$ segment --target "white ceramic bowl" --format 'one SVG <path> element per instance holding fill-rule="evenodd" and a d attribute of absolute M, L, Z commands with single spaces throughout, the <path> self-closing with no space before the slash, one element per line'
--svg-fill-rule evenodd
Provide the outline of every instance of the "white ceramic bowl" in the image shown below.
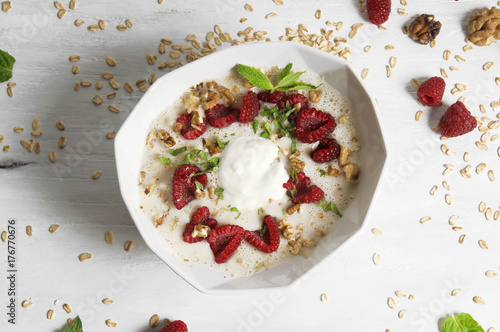
<path fill-rule="evenodd" d="M 328 257 L 347 244 L 366 222 L 384 170 L 387 154 L 382 131 L 373 100 L 345 61 L 313 48 L 292 42 L 274 42 L 235 46 L 197 60 L 159 78 L 142 98 L 120 129 L 115 142 L 116 161 L 121 192 L 126 205 L 139 231 L 150 248 L 179 275 L 200 291 L 207 293 L 222 293 L 238 291 L 253 291 L 260 289 L 289 286 L 303 278 Z M 226 75 L 239 63 L 257 67 L 285 66 L 289 62 L 294 63 L 294 70 L 310 70 L 321 74 L 327 82 L 351 100 L 356 120 L 361 147 L 360 160 L 362 171 L 357 195 L 338 223 L 319 243 L 312 251 L 308 259 L 298 256 L 268 270 L 249 277 L 234 278 L 223 272 L 210 270 L 206 267 L 195 263 L 186 263 L 167 245 L 151 222 L 139 208 L 137 182 L 140 164 L 150 123 L 168 105 L 190 87 L 198 83 Z"/>

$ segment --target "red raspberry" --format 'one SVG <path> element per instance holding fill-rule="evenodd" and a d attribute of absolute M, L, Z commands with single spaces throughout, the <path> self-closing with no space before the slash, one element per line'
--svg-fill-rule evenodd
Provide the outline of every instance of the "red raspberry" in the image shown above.
<path fill-rule="evenodd" d="M 279 101 L 277 103 L 278 109 L 282 109 L 286 108 L 287 100 L 290 107 L 294 107 L 294 105 L 299 104 L 301 104 L 300 109 L 300 110 L 309 108 L 308 107 L 308 100 L 304 95 L 297 93 L 286 96 Z"/>
<path fill-rule="evenodd" d="M 391 0 L 366 0 L 366 7 L 368 14 L 369 19 L 372 24 L 378 25 L 382 24 L 388 20 L 390 14 L 391 8 Z"/>
<path fill-rule="evenodd" d="M 209 209 L 205 206 L 204 206 L 197 209 L 193 214 L 189 223 L 187 223 L 185 229 L 183 233 L 183 238 L 184 242 L 195 243 L 205 239 L 199 236 L 193 237 L 192 234 L 196 225 L 199 224 L 206 225 L 213 229 L 217 226 L 217 220 L 213 219 L 209 219 L 210 215 Z"/>
<path fill-rule="evenodd" d="M 311 108 L 312 109 L 302 109 L 297 115 L 295 121 L 295 134 L 299 140 L 305 143 L 313 143 L 322 139 L 334 131 L 336 124 L 335 119 L 328 113 Z"/>
<path fill-rule="evenodd" d="M 446 84 L 443 78 L 439 77 L 432 77 L 420 85 L 417 92 L 417 96 L 424 105 L 429 106 L 435 106 L 440 105 L 445 89 Z"/>
<path fill-rule="evenodd" d="M 226 106 L 222 104 L 218 104 L 212 108 L 205 111 L 208 123 L 212 126 L 216 128 L 222 128 L 227 126 L 238 120 L 239 110 L 235 108 Z"/>
<path fill-rule="evenodd" d="M 439 131 L 443 136 L 448 137 L 454 137 L 463 135 L 473 130 L 478 125 L 476 120 L 467 109 L 463 103 L 458 101 L 450 106 L 443 116 L 441 118 L 438 125 Z"/>
<path fill-rule="evenodd" d="M 318 163 L 323 163 L 328 162 L 339 157 L 340 151 L 340 146 L 335 139 L 322 139 L 316 149 L 311 152 L 311 158 Z"/>
<path fill-rule="evenodd" d="M 269 215 L 265 215 L 262 230 L 251 231 L 245 230 L 244 236 L 248 243 L 260 250 L 266 253 L 270 253 L 275 251 L 278 249 L 280 242 L 280 233 L 278 228 L 278 224 L 275 218 Z"/>
<path fill-rule="evenodd" d="M 258 99 L 264 102 L 277 104 L 285 95 L 285 92 L 277 91 L 273 92 L 272 94 L 268 91 L 262 91 L 257 95 Z"/>
<path fill-rule="evenodd" d="M 185 164 L 180 166 L 175 170 L 173 178 L 173 203 L 176 208 L 180 210 L 187 204 L 191 201 L 195 199 L 196 186 L 195 181 L 197 181 L 202 184 L 203 187 L 207 186 L 208 178 L 206 174 L 201 174 L 197 176 L 193 176 L 191 175 L 200 172 L 200 168 L 194 165 L 189 164 Z"/>
<path fill-rule="evenodd" d="M 315 185 L 310 185 L 310 178 L 305 175 L 305 173 L 301 171 L 302 172 L 297 173 L 298 183 L 291 177 L 289 179 L 283 186 L 286 189 L 290 191 L 296 190 L 296 192 L 292 192 L 292 201 L 294 204 L 307 203 L 312 203 L 320 201 L 324 196 L 324 192 L 320 188 Z"/>
<path fill-rule="evenodd" d="M 201 124 L 197 125 L 200 129 L 198 129 L 194 128 L 191 121 L 192 119 L 193 114 L 191 114 L 183 113 L 176 121 L 177 123 L 181 123 L 182 125 L 182 129 L 181 127 L 180 132 L 184 137 L 186 139 L 191 140 L 195 139 L 199 137 L 204 133 L 206 129 L 206 124 L 204 120 Z"/>
<path fill-rule="evenodd" d="M 216 263 L 220 264 L 226 262 L 234 253 L 240 244 L 243 238 L 244 233 L 244 229 L 242 227 L 235 225 L 223 225 L 212 230 L 207 238 L 207 240 L 214 254 Z"/>
<path fill-rule="evenodd" d="M 162 329 L 161 332 L 188 332 L 187 326 L 183 321 L 179 320 L 175 320 L 175 321 L 170 322 L 167 326 Z"/>
<path fill-rule="evenodd" d="M 243 123 L 247 123 L 253 120 L 258 114 L 260 107 L 259 101 L 256 94 L 254 92 L 250 91 L 243 98 L 243 104 L 241 108 L 240 113 L 238 120 L 239 122 Z"/>

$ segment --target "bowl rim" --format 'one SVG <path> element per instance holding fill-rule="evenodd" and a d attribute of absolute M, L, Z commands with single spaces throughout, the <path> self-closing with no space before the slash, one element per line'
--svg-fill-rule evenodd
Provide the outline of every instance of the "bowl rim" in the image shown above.
<path fill-rule="evenodd" d="M 199 65 L 210 59 L 223 56 L 231 52 L 242 52 L 246 50 L 265 48 L 268 45 L 274 45 L 279 44 L 287 47 L 294 48 L 300 51 L 308 52 L 326 59 L 329 61 L 335 61 L 344 66 L 357 81 L 366 93 L 375 112 L 378 128 L 381 134 L 381 145 L 385 153 L 385 157 L 383 160 L 379 177 L 365 216 L 359 229 L 354 232 L 349 238 L 307 270 L 304 274 L 294 280 L 288 285 L 257 288 L 233 289 L 220 289 L 206 288 L 193 279 L 189 277 L 180 269 L 175 265 L 169 264 L 163 259 L 161 254 L 152 241 L 146 234 L 145 226 L 134 218 L 135 213 L 130 205 L 124 190 L 124 186 L 121 181 L 123 172 L 122 167 L 118 161 L 118 157 L 122 139 L 126 129 L 132 120 L 132 115 L 147 102 L 147 96 L 149 91 L 144 94 L 122 124 L 115 138 L 114 146 L 115 154 L 115 160 L 120 191 L 123 200 L 131 217 L 141 236 L 151 251 L 161 259 L 163 263 L 194 288 L 203 293 L 215 295 L 228 294 L 253 294 L 257 292 L 269 292 L 277 289 L 282 290 L 295 288 L 299 284 L 305 280 L 334 255 L 347 246 L 367 227 L 367 220 L 370 219 L 375 202 L 380 191 L 381 183 L 387 170 L 387 166 L 389 158 L 389 153 L 385 139 L 386 133 L 379 114 L 377 105 L 374 101 L 374 99 L 352 69 L 350 63 L 339 59 L 333 55 L 309 46 L 290 41 L 277 41 L 273 42 L 236 45 L 226 48 L 203 57 L 194 62 L 189 63 L 171 72 L 166 73 L 156 80 L 150 89 L 158 85 L 162 84 L 162 81 L 167 80 L 174 71 L 177 74 L 191 71 L 191 65 L 195 64 Z"/>

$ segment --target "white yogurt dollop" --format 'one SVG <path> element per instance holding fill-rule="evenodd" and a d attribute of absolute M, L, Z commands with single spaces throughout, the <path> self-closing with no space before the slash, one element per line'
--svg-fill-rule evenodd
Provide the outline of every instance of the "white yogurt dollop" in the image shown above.
<path fill-rule="evenodd" d="M 258 137 L 238 137 L 231 141 L 225 148 L 221 155 L 218 174 L 221 187 L 224 189 L 223 195 L 224 197 L 223 205 L 228 204 L 239 209 L 257 209 L 263 205 L 269 199 L 282 199 L 286 192 L 282 185 L 289 179 L 283 161 L 277 161 L 280 152 L 277 146 L 269 140 Z M 282 155 L 281 160 L 286 159 Z"/>

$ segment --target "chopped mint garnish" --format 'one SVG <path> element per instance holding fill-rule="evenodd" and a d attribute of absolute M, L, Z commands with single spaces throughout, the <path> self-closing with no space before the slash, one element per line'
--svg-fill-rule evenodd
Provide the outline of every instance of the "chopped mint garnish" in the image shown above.
<path fill-rule="evenodd" d="M 474 320 L 470 314 L 462 313 L 457 316 L 453 315 L 445 320 L 442 327 L 442 332 L 484 332 L 484 329 Z"/>
<path fill-rule="evenodd" d="M 220 138 L 217 136 L 216 138 L 218 146 L 222 149 L 226 148 L 224 147 L 230 142 L 222 142 Z"/>
<path fill-rule="evenodd" d="M 223 193 L 224 189 L 220 187 L 217 187 L 215 191 L 215 195 L 218 196 L 219 199 L 223 200 L 224 196 L 223 198 Z"/>
<path fill-rule="evenodd" d="M 187 151 L 187 147 L 184 147 L 170 151 L 170 153 L 172 156 L 176 156 L 186 151 Z"/>
<path fill-rule="evenodd" d="M 325 202 L 325 198 L 323 197 L 320 201 L 319 203 L 325 212 L 331 211 L 341 217 L 343 216 L 336 206 L 334 202 L 327 203 Z"/>
<path fill-rule="evenodd" d="M 166 165 L 167 165 L 172 161 L 171 159 L 164 156 L 160 157 L 159 158 L 160 162 L 161 162 Z"/>
<path fill-rule="evenodd" d="M 184 160 L 176 164 L 176 166 L 184 164 L 188 164 L 194 161 L 206 160 L 208 156 L 207 152 L 200 150 L 194 150 L 185 155 Z"/>
<path fill-rule="evenodd" d="M 195 180 L 194 182 L 196 186 L 199 190 L 203 190 L 203 185 L 199 182 Z"/>
<path fill-rule="evenodd" d="M 231 210 L 229 211 L 234 212 L 239 212 L 239 210 L 235 207 L 233 207 L 229 209 Z"/>
<path fill-rule="evenodd" d="M 240 217 L 241 213 L 241 212 L 235 217 L 235 221 L 236 220 Z"/>
<path fill-rule="evenodd" d="M 259 135 L 263 138 L 269 139 L 270 137 L 269 133 L 267 132 L 263 132 Z"/>
<path fill-rule="evenodd" d="M 291 176 L 296 183 L 300 182 L 299 181 L 297 175 L 297 173 L 295 169 L 293 169 L 291 173 Z"/>
<path fill-rule="evenodd" d="M 277 106 L 271 109 L 270 109 L 265 105 L 263 106 L 263 110 L 260 114 L 268 118 L 269 120 L 279 132 L 280 136 L 284 137 L 288 134 L 294 131 L 295 127 L 294 128 L 294 123 L 290 123 L 288 120 L 289 116 L 294 112 L 295 112 L 295 108 L 289 106 L 287 101 L 287 106 L 279 110 Z M 266 122 L 264 125 L 270 124 Z"/>
<path fill-rule="evenodd" d="M 292 200 L 294 198 L 293 195 L 293 194 L 297 192 L 297 188 L 296 190 L 295 188 L 291 190 L 287 190 L 286 193 Z"/>
<path fill-rule="evenodd" d="M 240 64 L 239 64 L 238 68 L 238 72 L 244 77 L 252 84 L 262 89 L 269 90 L 271 93 L 275 91 L 284 91 L 302 89 L 315 89 L 319 87 L 301 82 L 297 82 L 298 79 L 304 72 L 291 73 L 292 63 L 290 63 L 279 73 L 277 81 L 277 85 L 275 86 L 271 83 L 265 74 L 259 69 Z"/>
<path fill-rule="evenodd" d="M 323 177 L 328 173 L 324 170 L 319 168 L 317 169 L 320 173 L 320 177 Z"/>
<path fill-rule="evenodd" d="M 264 213 L 264 209 L 262 207 L 258 209 L 258 214 L 263 213 Z"/>
<path fill-rule="evenodd" d="M 216 172 L 218 169 L 220 158 L 218 157 L 214 157 L 212 158 L 206 162 L 197 164 L 197 166 L 206 168 L 204 170 L 198 173 L 194 174 L 194 176 L 197 176 L 202 174 Z"/>
<path fill-rule="evenodd" d="M 254 133 L 255 134 L 256 134 L 258 130 L 259 124 L 258 120 L 253 120 L 252 122 L 252 126 Z"/>
<path fill-rule="evenodd" d="M 268 228 L 267 224 L 266 226 L 265 224 L 262 229 L 260 231 L 260 236 L 263 237 Z"/>
<path fill-rule="evenodd" d="M 291 145 L 291 152 L 293 155 L 296 151 L 296 137 L 294 133 L 293 132 L 289 132 L 289 135 L 292 142 Z"/>

